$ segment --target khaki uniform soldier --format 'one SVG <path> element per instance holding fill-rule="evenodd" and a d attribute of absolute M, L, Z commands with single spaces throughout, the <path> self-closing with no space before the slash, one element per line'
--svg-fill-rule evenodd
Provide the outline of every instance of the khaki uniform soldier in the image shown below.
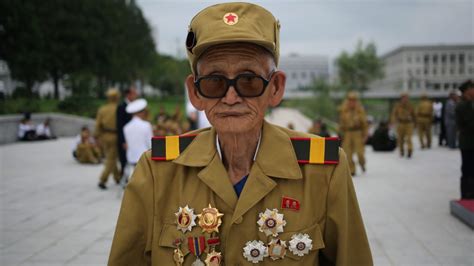
<path fill-rule="evenodd" d="M 367 138 L 368 130 L 367 117 L 364 109 L 358 99 L 358 95 L 351 91 L 347 96 L 346 100 L 341 107 L 340 111 L 339 124 L 340 130 L 343 136 L 342 147 L 347 154 L 350 168 L 352 175 L 356 174 L 355 164 L 353 160 L 353 154 L 356 153 L 358 158 L 358 162 L 363 172 L 366 170 L 365 163 L 366 165 L 365 156 L 365 142 Z"/>
<path fill-rule="evenodd" d="M 422 149 L 427 148 L 431 148 L 432 136 L 431 129 L 433 117 L 433 104 L 431 100 L 430 101 L 425 93 L 421 98 L 421 100 L 417 108 L 416 113 L 416 118 L 417 124 L 418 134 Z"/>
<path fill-rule="evenodd" d="M 75 155 L 77 159 L 80 163 L 90 163 L 95 164 L 100 162 L 101 154 L 99 147 L 95 144 L 94 140 L 90 135 L 88 128 L 82 128 L 80 136 L 80 140 L 77 145 L 75 151 Z"/>
<path fill-rule="evenodd" d="M 404 147 L 406 142 L 407 148 L 407 157 L 411 158 L 413 152 L 412 137 L 414 127 L 415 119 L 415 114 L 413 106 L 409 103 L 408 94 L 403 93 L 399 102 L 396 103 L 392 111 L 391 118 L 391 124 L 397 124 L 397 129 L 398 143 L 400 154 L 402 157 L 405 155 L 405 151 Z"/>
<path fill-rule="evenodd" d="M 95 131 L 94 136 L 103 147 L 106 159 L 104 169 L 101 174 L 98 186 L 102 189 L 106 189 L 106 183 L 110 174 L 113 174 L 114 180 L 118 183 L 120 180 L 120 174 L 117 165 L 118 156 L 117 143 L 116 116 L 116 112 L 120 94 L 117 89 L 109 89 L 107 92 L 107 99 L 108 103 L 100 108 L 99 109 L 96 118 Z"/>
<path fill-rule="evenodd" d="M 190 102 L 199 110 L 204 110 L 212 127 L 180 136 L 154 137 L 151 151 L 144 152 L 125 191 L 108 265 L 250 265 L 372 265 L 371 254 L 345 155 L 335 138 L 324 138 L 279 127 L 265 122 L 264 117 L 267 108 L 277 106 L 284 95 L 286 74 L 277 69 L 279 50 L 279 23 L 270 12 L 257 5 L 246 3 L 228 3 L 210 6 L 199 13 L 191 21 L 187 42 L 188 56 L 193 72 L 186 80 Z"/>

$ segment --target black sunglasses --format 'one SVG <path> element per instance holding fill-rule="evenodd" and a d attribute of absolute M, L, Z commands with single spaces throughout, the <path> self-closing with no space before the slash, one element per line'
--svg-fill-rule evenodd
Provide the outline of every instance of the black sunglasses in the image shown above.
<path fill-rule="evenodd" d="M 221 98 L 225 96 L 231 86 L 233 86 L 240 97 L 257 97 L 261 96 L 264 92 L 272 77 L 275 72 L 276 71 L 272 71 L 268 80 L 259 75 L 253 74 L 241 74 L 237 75 L 234 79 L 229 79 L 222 75 L 210 75 L 201 77 L 197 79 L 194 83 L 199 93 L 203 96 L 207 98 Z"/>

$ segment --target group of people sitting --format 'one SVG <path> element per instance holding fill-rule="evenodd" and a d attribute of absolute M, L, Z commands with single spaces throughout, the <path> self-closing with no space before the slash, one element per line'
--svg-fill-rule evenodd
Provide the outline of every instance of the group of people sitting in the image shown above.
<path fill-rule="evenodd" d="M 18 131 L 17 136 L 19 141 L 31 141 L 42 140 L 55 139 L 56 137 L 52 134 L 50 126 L 51 120 L 50 118 L 46 118 L 42 124 L 36 125 L 32 122 L 31 117 L 31 113 L 25 113 L 23 118 L 20 122 L 18 126 Z"/>

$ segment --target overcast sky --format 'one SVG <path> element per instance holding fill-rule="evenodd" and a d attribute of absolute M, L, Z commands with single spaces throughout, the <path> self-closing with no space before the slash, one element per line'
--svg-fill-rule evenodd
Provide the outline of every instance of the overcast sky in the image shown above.
<path fill-rule="evenodd" d="M 373 41 L 377 45 L 379 54 L 384 54 L 402 45 L 437 44 L 474 44 L 474 0 L 339 0 L 297 1 L 269 0 L 265 1 L 251 1 L 270 10 L 281 23 L 281 54 L 286 55 L 293 53 L 312 55 L 324 55 L 334 57 L 344 50 L 349 51 L 353 50 L 358 40 Z M 153 34 L 160 53 L 185 56 L 184 43 L 187 33 L 188 24 L 195 14 L 211 4 L 232 1 L 164 0 L 137 0 L 153 29 Z"/>

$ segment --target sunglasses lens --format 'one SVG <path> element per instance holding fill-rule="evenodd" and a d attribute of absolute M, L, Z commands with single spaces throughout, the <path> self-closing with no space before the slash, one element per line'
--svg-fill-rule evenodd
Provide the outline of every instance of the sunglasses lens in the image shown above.
<path fill-rule="evenodd" d="M 200 80 L 200 92 L 203 96 L 211 98 L 217 98 L 222 97 L 225 95 L 226 91 L 226 81 L 224 77 L 212 76 L 208 77 L 205 77 L 201 79 Z"/>
<path fill-rule="evenodd" d="M 261 94 L 265 88 L 265 86 L 264 82 L 259 76 L 251 75 L 243 75 L 238 77 L 237 82 L 237 88 L 241 95 L 245 97 L 255 97 L 261 95 Z"/>

